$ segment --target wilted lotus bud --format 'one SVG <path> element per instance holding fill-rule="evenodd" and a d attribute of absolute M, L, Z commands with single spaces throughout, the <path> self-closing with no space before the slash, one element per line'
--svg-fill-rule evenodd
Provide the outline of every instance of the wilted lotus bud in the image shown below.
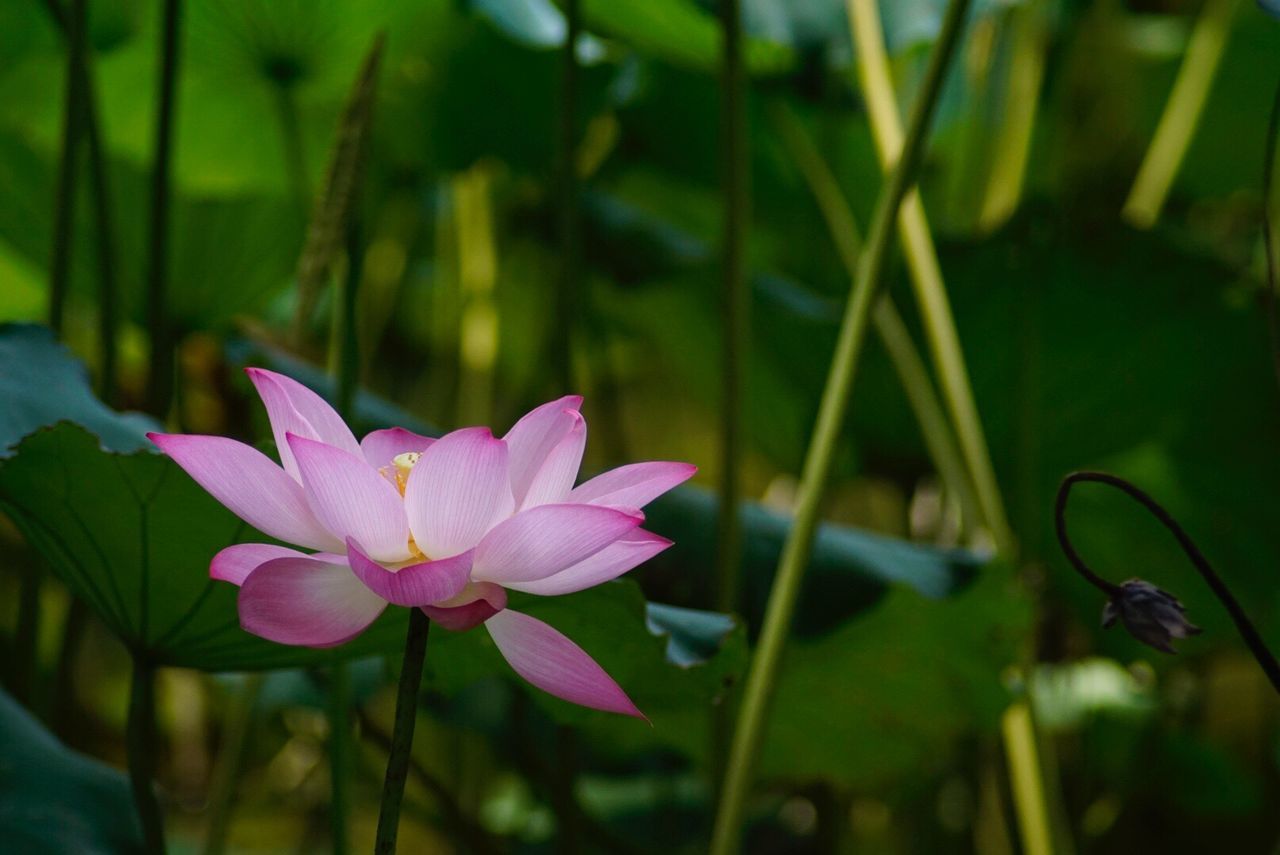
<path fill-rule="evenodd" d="M 1121 584 L 1119 593 L 1108 602 L 1104 609 L 1102 624 L 1109 629 L 1119 617 L 1133 638 L 1166 653 L 1176 653 L 1170 643 L 1173 638 L 1184 638 L 1200 633 L 1202 629 L 1187 622 L 1184 606 L 1172 595 L 1140 579 L 1131 579 Z"/>

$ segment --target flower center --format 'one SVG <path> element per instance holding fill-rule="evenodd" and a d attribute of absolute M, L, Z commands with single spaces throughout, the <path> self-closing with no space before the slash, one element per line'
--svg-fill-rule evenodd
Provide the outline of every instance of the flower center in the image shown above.
<path fill-rule="evenodd" d="M 406 452 L 395 456 L 392 460 L 391 465 L 381 468 L 379 472 L 394 484 L 403 498 L 410 471 L 421 458 L 421 452 Z M 420 561 L 428 560 L 427 557 L 417 545 L 412 535 L 409 536 L 408 547 L 415 560 Z"/>
<path fill-rule="evenodd" d="M 402 496 L 404 495 L 410 470 L 421 458 L 421 452 L 405 452 L 394 457 L 390 466 L 383 467 L 378 471 L 393 482 Z"/>

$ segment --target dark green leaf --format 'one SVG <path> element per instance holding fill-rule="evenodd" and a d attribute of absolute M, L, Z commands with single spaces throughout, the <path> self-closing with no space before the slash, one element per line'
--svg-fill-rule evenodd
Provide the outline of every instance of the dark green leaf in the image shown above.
<path fill-rule="evenodd" d="M 264 540 L 216 502 L 167 457 L 143 451 L 125 455 L 102 451 L 93 435 L 76 426 L 64 424 L 30 435 L 0 467 L 0 505 L 62 581 L 87 603 L 124 643 L 163 664 L 211 670 L 251 670 L 315 664 L 399 649 L 407 613 L 392 608 L 357 640 L 328 651 L 278 645 L 240 630 L 234 586 L 208 578 L 209 561 L 217 551 L 236 542 Z"/>
<path fill-rule="evenodd" d="M 966 733 L 993 731 L 1009 699 L 1000 674 L 1015 658 L 1033 617 L 1029 601 L 1017 592 L 1006 567 L 994 565 L 967 591 L 937 602 L 907 590 L 894 590 L 875 610 L 818 640 L 796 640 L 786 653 L 762 760 L 762 774 L 793 779 L 821 777 L 872 790 L 906 774 L 918 779 L 944 769 Z"/>
<path fill-rule="evenodd" d="M 145 851 L 127 779 L 119 772 L 66 748 L 8 694 L 0 690 L 0 785 L 0 851 L 30 855 L 64 855 L 69 852 L 84 855 L 120 855 Z"/>
<path fill-rule="evenodd" d="M 130 451 L 149 446 L 145 433 L 156 428 L 150 419 L 139 414 L 120 414 L 109 409 L 93 396 L 83 365 L 44 327 L 24 324 L 0 324 L 0 458 L 4 457 L 19 440 L 39 428 L 64 420 L 73 421 L 97 435 L 103 447 L 115 451 Z"/>

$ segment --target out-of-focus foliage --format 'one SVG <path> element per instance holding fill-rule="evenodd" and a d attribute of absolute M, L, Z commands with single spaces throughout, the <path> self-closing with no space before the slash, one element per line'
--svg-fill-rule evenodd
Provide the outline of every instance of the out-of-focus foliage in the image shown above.
<path fill-rule="evenodd" d="M 95 853 L 132 853 L 144 851 L 125 775 L 66 748 L 6 692 L 0 691 L 0 748 L 5 760 L 0 766 L 0 846 L 9 851 L 46 855 L 70 852 Z"/>
<path fill-rule="evenodd" d="M 583 261 L 575 330 L 565 330 L 555 297 L 562 269 L 557 186 L 563 5 L 552 0 L 200 1 L 183 4 L 167 307 L 179 335 L 179 396 L 167 428 L 259 440 L 269 435 L 240 367 L 267 363 L 326 392 L 333 285 L 356 263 L 362 383 L 355 420 L 361 427 L 505 425 L 531 405 L 561 393 L 552 355 L 567 344 L 591 431 L 586 470 L 636 459 L 692 459 L 701 482 L 652 505 L 646 525 L 677 546 L 624 582 L 563 599 L 520 598 L 600 660 L 652 718 L 653 727 L 584 712 L 516 687 L 484 634 L 432 632 L 416 758 L 441 788 L 411 789 L 404 847 L 559 852 L 574 828 L 590 850 L 704 851 L 716 717 L 732 709 L 781 545 L 849 282 L 807 186 L 768 116 L 771 101 L 796 113 L 864 226 L 882 182 L 853 62 L 844 0 L 744 0 L 752 206 L 748 256 L 753 312 L 747 400 L 742 618 L 711 614 L 721 389 L 722 130 L 717 5 L 709 0 L 584 0 L 576 147 Z M 1221 63 L 1155 228 L 1138 231 L 1120 216 L 1204 4 L 1187 0 L 993 0 L 976 2 L 935 125 L 921 186 L 981 417 L 1020 549 L 1016 561 L 985 564 L 983 548 L 966 549 L 887 354 L 872 340 L 862 365 L 763 755 L 750 851 L 1000 852 L 1016 836 L 998 724 L 1008 701 L 1025 691 L 1036 709 L 1056 822 L 1081 852 L 1268 850 L 1278 833 L 1265 808 L 1280 795 L 1276 702 L 1240 650 L 1231 625 L 1163 530 L 1123 497 L 1081 487 L 1072 497 L 1072 534 L 1091 564 L 1116 581 L 1138 574 L 1177 594 L 1206 633 L 1165 659 L 1097 626 L 1102 601 L 1059 559 L 1049 516 L 1055 483 L 1071 468 L 1104 468 L 1134 480 L 1168 506 L 1228 579 L 1268 640 L 1280 643 L 1280 542 L 1272 535 L 1280 481 L 1280 398 L 1268 351 L 1260 225 L 1264 133 L 1280 71 L 1280 30 L 1271 1 L 1234 3 Z M 59 693 L 57 618 L 39 640 L 42 690 L 24 700 L 57 722 L 56 700 L 87 725 L 64 735 L 73 746 L 120 761 L 122 672 L 102 626 L 167 663 L 205 669 L 299 668 L 267 676 L 248 737 L 231 840 L 282 852 L 321 845 L 325 791 L 322 655 L 266 644 L 237 629 L 232 588 L 208 582 L 207 560 L 221 545 L 254 537 L 163 458 L 139 449 L 146 381 L 146 266 L 160 4 L 141 0 L 90 0 L 91 65 L 118 258 L 121 369 L 110 409 L 94 400 L 83 372 L 45 332 L 9 326 L 0 337 L 0 499 L 13 526 L 0 529 L 0 603 L 17 603 L 17 577 L 44 565 L 95 612 L 73 697 Z M 42 2 L 0 2 L 0 321 L 44 318 L 64 106 L 65 39 Z M 387 37 L 353 255 L 336 263 L 308 328 L 292 337 L 297 259 L 351 81 L 378 32 Z M 174 840 L 196 842 L 225 713 L 250 681 L 200 678 L 162 722 L 169 750 L 160 768 Z M 97 376 L 98 232 L 82 153 L 65 343 Z M 341 655 L 374 654 L 356 667 L 369 769 L 380 769 L 400 626 L 395 616 Z M 880 2 L 899 106 L 910 105 L 945 4 L 940 0 Z M 890 292 L 929 359 L 906 269 L 893 263 Z M 1029 111 L 1025 175 L 1005 210 L 1018 117 Z M 0 655 L 18 644 L 17 605 L 0 613 Z M 376 797 L 372 773 L 360 777 L 365 824 Z M 1024 87 L 1028 57 L 1044 65 L 1039 89 Z M 50 583 L 44 596 L 58 616 L 64 590 Z"/>

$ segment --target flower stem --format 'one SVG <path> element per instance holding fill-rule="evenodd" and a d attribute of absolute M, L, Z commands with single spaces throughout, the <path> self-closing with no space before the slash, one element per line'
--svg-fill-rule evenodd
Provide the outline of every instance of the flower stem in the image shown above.
<path fill-rule="evenodd" d="M 143 832 L 146 851 L 152 855 L 165 852 L 162 815 L 152 786 L 156 767 L 155 748 L 156 739 L 155 682 L 155 667 L 140 654 L 136 652 L 133 657 L 133 668 L 126 737 L 129 772 L 133 794 Z"/>
<path fill-rule="evenodd" d="M 1023 852 L 1029 855 L 1050 855 L 1053 851 L 1053 838 L 1036 736 L 1036 730 L 1029 701 L 1024 697 L 1010 705 L 1002 715 L 1001 726 L 1006 752 L 1010 781 Z"/>
<path fill-rule="evenodd" d="M 395 715 L 375 843 L 375 855 L 391 855 L 395 852 L 399 818 L 406 780 L 410 764 L 413 735 L 416 722 L 417 698 L 423 671 L 430 621 L 420 609 L 411 609 L 398 691 Z"/>
<path fill-rule="evenodd" d="M 86 48 L 86 9 L 84 0 L 71 0 L 69 11 L 65 13 L 67 41 L 67 64 L 64 103 L 63 128 L 59 168 L 55 193 L 48 319 L 48 324 L 55 334 L 61 336 L 65 315 L 65 307 L 69 284 L 73 251 L 72 231 L 77 190 L 78 167 L 81 144 L 84 134 L 83 86 L 85 79 L 82 70 Z"/>
<path fill-rule="evenodd" d="M 1277 141 L 1280 136 L 1280 85 L 1278 85 L 1273 101 L 1265 143 L 1263 178 L 1263 205 L 1262 209 L 1263 241 L 1267 274 L 1264 292 L 1264 307 L 1267 317 L 1274 372 L 1280 384 L 1280 318 L 1277 314 L 1276 291 L 1280 277 L 1277 241 L 1275 233 L 1275 167 Z"/>
<path fill-rule="evenodd" d="M 160 80 L 154 141 L 149 220 L 149 249 L 146 286 L 147 324 L 151 339 L 147 410 L 162 419 L 169 409 L 173 391 L 174 345 L 167 310 L 167 293 L 172 148 L 176 93 L 176 82 L 179 59 L 179 23 L 182 0 L 164 0 L 161 33 Z"/>
<path fill-rule="evenodd" d="M 999 553 L 1011 558 L 1015 545 L 977 409 L 924 207 L 918 191 L 912 188 L 901 202 L 897 220 L 903 248 L 940 387 L 984 517 Z M 903 146 L 903 133 L 894 94 L 879 12 L 875 0 L 847 0 L 852 36 L 856 48 L 859 81 L 866 103 L 882 171 L 887 172 L 899 157 Z"/>
<path fill-rule="evenodd" d="M 1044 74 L 1049 32 L 1047 23 L 1049 2 L 1029 2 L 1016 5 L 1004 11 L 1011 33 L 1009 67 L 1003 100 L 1003 113 L 992 149 L 989 175 L 978 218 L 979 227 L 985 232 L 994 231 L 1014 214 L 1022 195 L 1031 148 L 1041 86 Z"/>
<path fill-rule="evenodd" d="M 579 316 L 580 286 L 577 151 L 580 71 L 576 51 L 581 29 L 580 0 L 565 0 L 563 6 L 566 25 L 565 43 L 562 49 L 559 100 L 557 206 L 560 267 L 556 301 L 558 332 L 554 337 L 553 364 L 559 394 L 564 394 L 574 388 L 573 349 Z"/>
<path fill-rule="evenodd" d="M 82 43 L 80 62 L 72 64 L 68 71 L 81 75 L 79 106 L 88 156 L 99 279 L 99 397 L 109 405 L 114 405 L 116 393 L 117 335 L 117 297 L 115 251 L 115 235 L 102 139 L 98 121 L 92 74 L 90 70 L 90 53 Z M 68 49 L 74 52 L 76 48 L 73 42 L 78 36 L 72 32 L 72 13 L 68 13 L 57 0 L 46 0 L 45 5 L 51 19 L 68 41 Z M 87 7 L 80 14 L 87 14 Z M 78 37 L 84 39 L 83 32 Z"/>
<path fill-rule="evenodd" d="M 1164 110 L 1123 209 L 1123 218 L 1138 228 L 1149 228 L 1155 224 L 1193 137 L 1222 57 L 1239 0 L 1206 0 L 1193 28 L 1186 52 Z"/>
<path fill-rule="evenodd" d="M 727 613 L 737 609 L 741 555 L 741 529 L 742 415 L 749 337 L 750 296 L 745 271 L 746 234 L 749 222 L 749 163 L 745 115 L 746 83 L 743 64 L 741 12 L 739 0 L 721 0 L 720 10 L 723 47 L 721 79 L 722 101 L 721 140 L 723 156 L 723 238 L 721 266 L 724 346 L 722 356 L 721 449 L 716 564 L 716 609 Z"/>
<path fill-rule="evenodd" d="M 329 675 L 328 698 L 328 721 L 330 730 L 328 747 L 330 770 L 330 835 L 333 855 L 345 855 L 349 850 L 348 817 L 350 810 L 350 782 L 352 763 L 351 744 L 352 740 L 349 713 L 351 701 L 350 677 L 347 663 L 338 663 L 331 667 Z"/>
<path fill-rule="evenodd" d="M 1278 693 L 1280 693 L 1280 665 L 1221 577 L 1215 572 L 1204 555 L 1169 512 L 1149 495 L 1125 479 L 1107 473 L 1091 471 L 1077 471 L 1066 476 L 1059 487 L 1055 504 L 1055 521 L 1058 539 L 1064 553 L 1080 575 L 1110 597 L 1120 595 L 1121 588 L 1101 577 L 1089 568 L 1077 552 L 1068 535 L 1066 525 L 1066 507 L 1071 488 L 1081 482 L 1101 483 L 1120 490 L 1141 504 L 1171 532 L 1193 565 L 1228 612 L 1242 638 Z"/>
<path fill-rule="evenodd" d="M 980 512 L 964 461 L 924 363 L 891 297 L 886 294 L 874 309 L 872 321 L 892 362 L 912 410 L 927 450 L 946 490 L 955 497 L 960 507 L 961 529 L 964 533 L 980 520 Z M 784 102 L 779 100 L 770 105 L 770 117 L 780 140 L 802 174 L 818 206 L 834 244 L 851 280 L 857 275 L 857 259 L 862 250 L 858 228 L 852 212 L 831 169 L 797 119 Z"/>
<path fill-rule="evenodd" d="M 209 823 L 202 855 L 222 855 L 226 848 L 226 844 L 245 746 L 254 718 L 255 707 L 265 681 L 265 674 L 256 673 L 248 676 L 233 698 L 224 722 L 224 734 L 218 760 L 210 786 Z"/>
<path fill-rule="evenodd" d="M 859 258 L 858 271 L 846 309 L 802 473 L 795 520 L 785 544 L 770 596 L 757 652 L 746 683 L 743 704 L 737 721 L 710 849 L 716 855 L 732 855 L 738 851 L 744 811 L 775 688 L 778 669 L 819 517 L 820 507 L 871 313 L 882 288 L 881 274 L 893 236 L 893 225 L 903 198 L 914 180 L 923 152 L 925 139 L 949 61 L 958 41 L 969 0 L 951 0 L 912 118 L 901 156 L 878 199 L 866 248 Z"/>

